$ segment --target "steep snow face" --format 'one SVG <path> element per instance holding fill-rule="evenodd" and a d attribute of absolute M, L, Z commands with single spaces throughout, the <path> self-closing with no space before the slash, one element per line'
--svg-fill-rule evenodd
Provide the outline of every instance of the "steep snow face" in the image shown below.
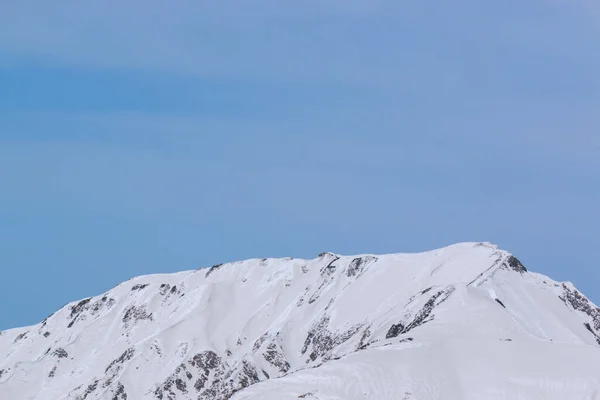
<path fill-rule="evenodd" d="M 0 334 L 0 399 L 72 400 L 95 399 L 322 399 L 600 399 L 600 310 L 569 283 L 560 283 L 528 271 L 516 258 L 488 243 L 465 243 L 419 254 L 341 256 L 325 252 L 314 260 L 284 259 L 250 260 L 168 275 L 151 275 L 132 279 L 103 294 L 67 305 L 37 325 L 7 331 Z"/>

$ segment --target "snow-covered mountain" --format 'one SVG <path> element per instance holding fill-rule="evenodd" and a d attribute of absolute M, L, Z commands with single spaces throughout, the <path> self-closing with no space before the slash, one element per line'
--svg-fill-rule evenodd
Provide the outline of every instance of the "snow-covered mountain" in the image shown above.
<path fill-rule="evenodd" d="M 513 399 L 600 400 L 600 310 L 568 283 L 558 283 L 542 275 L 529 272 L 516 258 L 488 243 L 464 243 L 429 252 L 417 254 L 342 256 L 325 252 L 313 260 L 289 259 L 255 259 L 173 274 L 142 276 L 121 284 L 108 292 L 67 305 L 35 326 L 4 331 L 0 336 L 0 400 L 42 400 L 235 399 L 378 400 Z"/>

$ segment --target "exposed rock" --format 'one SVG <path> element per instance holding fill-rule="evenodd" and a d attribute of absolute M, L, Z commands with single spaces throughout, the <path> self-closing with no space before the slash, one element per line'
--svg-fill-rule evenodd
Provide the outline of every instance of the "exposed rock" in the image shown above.
<path fill-rule="evenodd" d="M 592 318 L 594 323 L 594 327 L 596 330 L 600 330 L 600 308 L 593 306 L 589 300 L 582 295 L 577 290 L 573 290 L 569 288 L 565 283 L 562 287 L 564 294 L 560 298 L 565 304 L 569 305 L 574 309 L 582 312 L 586 314 Z"/>
<path fill-rule="evenodd" d="M 219 269 L 219 268 L 223 266 L 223 264 L 217 264 L 213 266 L 209 268 L 210 269 L 206 272 L 205 277 L 207 278 L 213 273 Z"/>
<path fill-rule="evenodd" d="M 165 295 L 168 293 L 171 287 L 170 284 L 161 284 L 159 289 L 159 293 L 164 296 Z"/>
<path fill-rule="evenodd" d="M 368 265 L 373 263 L 377 261 L 377 258 L 372 256 L 365 256 L 363 257 L 354 258 L 350 263 L 347 269 L 346 273 L 348 277 L 357 276 L 363 273 Z"/>
<path fill-rule="evenodd" d="M 407 333 L 415 328 L 432 320 L 433 318 L 432 312 L 436 306 L 444 302 L 455 290 L 453 286 L 451 286 L 443 290 L 440 290 L 429 299 L 418 313 L 414 317 L 410 322 L 393 324 L 388 331 L 386 335 L 386 339 L 393 338 L 403 334 Z"/>
<path fill-rule="evenodd" d="M 68 354 L 65 350 L 61 348 L 57 348 L 53 353 L 53 355 L 60 359 L 63 358 L 68 358 Z"/>
<path fill-rule="evenodd" d="M 81 396 L 77 396 L 77 400 L 84 400 L 92 393 L 97 389 L 99 380 L 95 380 L 94 383 L 93 383 L 89 385 Z"/>
<path fill-rule="evenodd" d="M 131 289 L 131 291 L 138 291 L 143 289 L 149 286 L 149 284 L 135 284 Z"/>
<path fill-rule="evenodd" d="M 68 318 L 70 321 L 67 327 L 72 328 L 78 321 L 82 321 L 86 320 L 88 316 L 98 317 L 102 310 L 107 310 L 113 307 L 115 303 L 115 300 L 107 296 L 103 296 L 102 298 L 95 302 L 91 303 L 92 298 L 88 298 L 81 301 L 77 304 L 71 307 L 71 311 Z"/>
<path fill-rule="evenodd" d="M 361 329 L 362 325 L 356 325 L 345 331 L 341 332 L 331 332 L 328 328 L 330 317 L 326 315 L 324 315 L 321 320 L 310 329 L 304 343 L 301 354 L 305 354 L 309 351 L 309 357 L 306 361 L 306 363 L 313 362 L 320 358 L 327 360 L 331 355 L 331 351 L 335 349 L 335 347 L 345 342 L 357 333 Z"/>
<path fill-rule="evenodd" d="M 117 389 L 113 396 L 111 400 L 127 400 L 128 397 L 125 391 L 125 388 L 123 384 L 119 382 L 117 386 Z"/>
<path fill-rule="evenodd" d="M 267 346 L 267 349 L 263 356 L 267 362 L 274 366 L 278 368 L 280 373 L 285 374 L 290 370 L 290 365 L 286 358 L 285 354 L 280 346 L 274 341 Z"/>
<path fill-rule="evenodd" d="M 19 334 L 15 339 L 13 343 L 16 343 L 21 340 L 26 338 L 29 332 L 30 331 L 26 331 L 26 332 Z"/>
<path fill-rule="evenodd" d="M 148 313 L 145 306 L 137 306 L 133 305 L 127 308 L 125 312 L 122 320 L 126 329 L 132 324 L 136 325 L 135 324 L 139 321 L 144 320 L 148 320 L 152 321 L 153 317 L 152 313 Z"/>
<path fill-rule="evenodd" d="M 505 265 L 512 270 L 513 270 L 522 274 L 527 272 L 527 270 L 521 262 L 515 257 L 511 255 L 507 258 L 506 263 Z"/>
<path fill-rule="evenodd" d="M 135 352 L 133 348 L 129 348 L 118 358 L 114 360 L 106 367 L 105 372 L 106 374 L 110 371 L 118 372 L 122 368 L 124 363 L 129 360 L 133 358 Z"/>

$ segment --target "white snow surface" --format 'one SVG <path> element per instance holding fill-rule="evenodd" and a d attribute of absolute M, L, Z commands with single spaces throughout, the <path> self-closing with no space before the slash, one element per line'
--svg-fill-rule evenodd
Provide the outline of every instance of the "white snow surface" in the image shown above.
<path fill-rule="evenodd" d="M 402 400 L 489 399 L 600 400 L 600 310 L 569 283 L 558 283 L 545 276 L 527 271 L 514 256 L 488 243 L 463 243 L 428 252 L 415 254 L 341 256 L 325 252 L 315 259 L 256 259 L 179 273 L 138 277 L 121 284 L 103 294 L 68 304 L 35 326 L 10 330 L 0 333 L 0 400 L 82 400 L 211 399 Z"/>

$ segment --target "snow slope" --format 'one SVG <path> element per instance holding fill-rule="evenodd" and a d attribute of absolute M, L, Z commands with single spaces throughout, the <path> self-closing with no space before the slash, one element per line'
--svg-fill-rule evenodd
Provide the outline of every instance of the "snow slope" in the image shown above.
<path fill-rule="evenodd" d="M 406 400 L 461 399 L 539 399 L 600 400 L 600 310 L 568 283 L 558 283 L 542 275 L 529 272 L 516 258 L 488 243 L 464 243 L 421 254 L 364 255 L 348 257 L 325 253 L 313 260 L 287 259 L 250 260 L 173 274 L 142 276 L 126 282 L 101 295 L 69 304 L 37 325 L 3 332 L 0 336 L 0 400 L 106 399 L 110 400 L 165 399 L 320 399 L 395 399 Z"/>

